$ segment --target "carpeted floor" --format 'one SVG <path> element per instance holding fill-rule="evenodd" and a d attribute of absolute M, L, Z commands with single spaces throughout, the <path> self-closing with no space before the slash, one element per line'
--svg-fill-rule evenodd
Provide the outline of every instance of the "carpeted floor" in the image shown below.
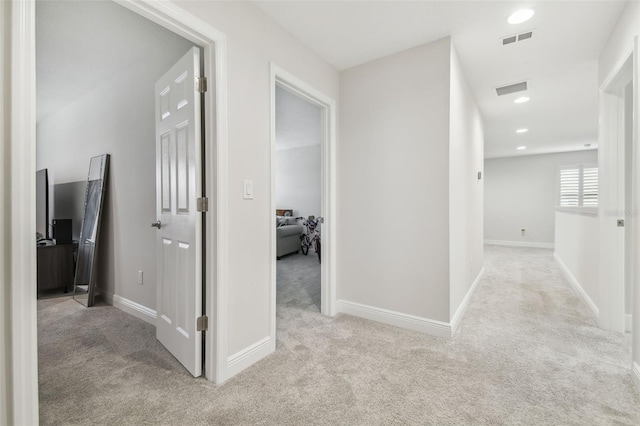
<path fill-rule="evenodd" d="M 290 256 L 279 262 L 277 351 L 221 386 L 193 378 L 155 341 L 154 328 L 107 305 L 88 309 L 66 298 L 39 301 L 39 358 L 41 423 L 46 424 L 104 424 L 337 425 L 384 425 L 392 424 L 475 425 L 501 424 L 544 425 L 579 425 L 640 424 L 640 392 L 634 387 L 630 374 L 630 337 L 599 330 L 586 308 L 563 280 L 550 250 L 486 247 L 486 278 L 480 283 L 456 336 L 448 341 L 344 315 L 329 318 L 319 315 L 319 284 L 293 287 L 302 281 L 289 273 L 320 277 L 312 268 L 313 257 Z"/>

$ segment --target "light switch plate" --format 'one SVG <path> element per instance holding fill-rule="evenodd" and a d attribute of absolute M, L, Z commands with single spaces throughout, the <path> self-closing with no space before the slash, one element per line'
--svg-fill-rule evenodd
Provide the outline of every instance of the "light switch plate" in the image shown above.
<path fill-rule="evenodd" d="M 245 179 L 243 185 L 243 198 L 246 199 L 253 199 L 254 197 L 254 187 L 253 182 L 254 181 Z"/>

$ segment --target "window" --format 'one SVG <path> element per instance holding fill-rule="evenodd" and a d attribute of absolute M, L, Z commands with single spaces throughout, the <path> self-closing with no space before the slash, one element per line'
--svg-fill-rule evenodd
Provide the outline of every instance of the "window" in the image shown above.
<path fill-rule="evenodd" d="M 580 165 L 578 166 L 562 167 L 560 170 L 560 186 L 559 203 L 561 207 L 598 207 L 598 167 L 593 165 Z"/>

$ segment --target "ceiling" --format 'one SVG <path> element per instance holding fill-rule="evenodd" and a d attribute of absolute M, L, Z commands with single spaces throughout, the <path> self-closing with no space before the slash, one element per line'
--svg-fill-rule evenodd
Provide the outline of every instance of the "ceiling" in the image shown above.
<path fill-rule="evenodd" d="M 445 37 L 450 35 L 485 121 L 485 157 L 489 158 L 590 149 L 597 147 L 598 99 L 597 59 L 627 2 L 607 0 L 600 1 L 323 1 L 253 1 L 255 5 L 291 34 L 340 71 L 382 57 Z M 495 87 L 527 80 L 529 86 L 528 91 L 497 97 Z M 507 18 L 512 12 L 525 7 L 533 9 L 536 13 L 530 21 L 515 25 L 507 24 Z M 534 30 L 533 38 L 504 46 L 500 40 L 504 37 L 529 31 Z M 516 105 L 512 100 L 524 94 L 531 98 L 529 102 Z M 529 132 L 518 134 L 514 131 L 526 127 Z M 517 146 L 526 146 L 527 150 L 517 150 Z"/>

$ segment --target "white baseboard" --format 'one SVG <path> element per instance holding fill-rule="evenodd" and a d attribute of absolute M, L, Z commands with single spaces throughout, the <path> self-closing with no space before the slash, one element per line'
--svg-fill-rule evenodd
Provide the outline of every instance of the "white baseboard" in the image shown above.
<path fill-rule="evenodd" d="M 471 299 L 479 283 L 484 276 L 485 272 L 485 268 L 483 267 L 475 279 L 463 300 L 457 309 L 451 320 L 451 336 L 455 335 L 459 325 L 462 318 L 466 312 Z"/>
<path fill-rule="evenodd" d="M 640 387 L 640 364 L 634 361 L 632 365 L 632 377 L 635 384 L 639 389 Z"/>
<path fill-rule="evenodd" d="M 156 311 L 147 307 L 120 296 L 101 290 L 100 293 L 104 298 L 105 302 L 137 318 L 155 326 L 157 315 Z"/>
<path fill-rule="evenodd" d="M 484 239 L 484 244 L 489 245 L 494 245 L 516 247 L 539 248 L 554 249 L 554 243 L 535 242 L 521 241 L 515 241 L 493 240 L 488 240 Z"/>
<path fill-rule="evenodd" d="M 343 300 L 338 300 L 336 304 L 338 312 L 394 326 L 444 338 L 452 338 L 451 325 L 448 323 L 411 315 L 370 306 Z"/>
<path fill-rule="evenodd" d="M 632 330 L 632 315 L 630 314 L 626 314 L 625 317 L 625 332 L 631 332 Z"/>
<path fill-rule="evenodd" d="M 598 319 L 599 317 L 599 309 L 591 299 L 571 272 L 558 255 L 554 252 L 554 257 L 565 277 L 569 282 L 575 291 L 579 294 L 590 309 L 595 318 Z"/>
<path fill-rule="evenodd" d="M 232 377 L 248 367 L 274 352 L 275 348 L 274 340 L 273 342 L 271 338 L 268 336 L 228 357 L 227 362 L 227 377 Z"/>

